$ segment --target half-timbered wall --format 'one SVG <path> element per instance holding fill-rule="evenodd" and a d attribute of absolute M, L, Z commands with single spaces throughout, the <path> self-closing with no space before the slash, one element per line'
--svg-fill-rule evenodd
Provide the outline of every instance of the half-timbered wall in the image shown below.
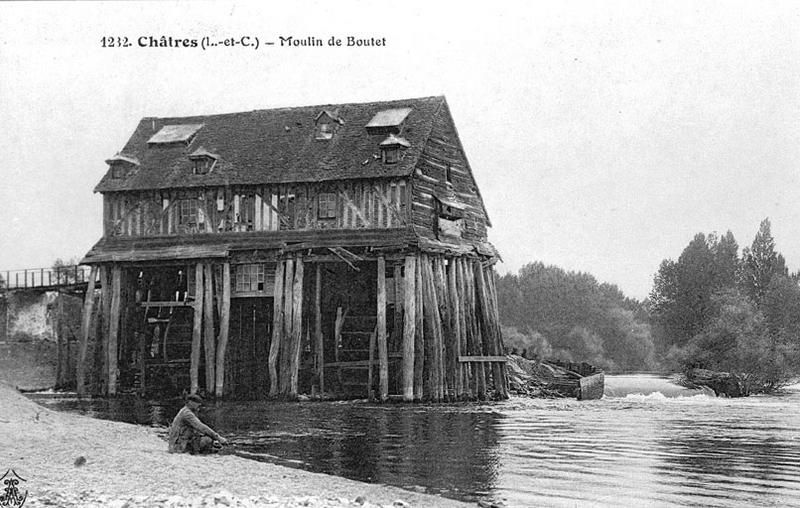
<path fill-rule="evenodd" d="M 439 229 L 436 197 L 455 194 L 456 199 L 465 205 L 461 228 L 461 238 L 468 240 L 485 240 L 487 235 L 486 229 L 487 221 L 474 179 L 467 165 L 466 158 L 460 146 L 455 128 L 449 120 L 447 110 L 442 110 L 436 117 L 432 131 L 415 170 L 412 194 L 413 205 L 412 216 L 413 223 L 433 233 Z"/>
<path fill-rule="evenodd" d="M 243 231 L 271 231 L 325 229 L 393 228 L 406 226 L 409 199 L 406 181 L 402 179 L 384 179 L 313 183 L 215 188 L 166 190 L 132 193 L 104 193 L 104 235 L 109 236 L 153 236 Z"/>

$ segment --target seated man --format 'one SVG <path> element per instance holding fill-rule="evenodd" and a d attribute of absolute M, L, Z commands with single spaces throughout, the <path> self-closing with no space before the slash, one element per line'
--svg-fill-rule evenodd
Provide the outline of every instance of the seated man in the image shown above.
<path fill-rule="evenodd" d="M 206 454 L 215 451 L 214 442 L 218 442 L 223 445 L 229 442 L 209 427 L 203 424 L 195 414 L 204 401 L 199 395 L 192 394 L 187 397 L 185 406 L 178 412 L 169 429 L 169 452 L 176 453 Z"/>

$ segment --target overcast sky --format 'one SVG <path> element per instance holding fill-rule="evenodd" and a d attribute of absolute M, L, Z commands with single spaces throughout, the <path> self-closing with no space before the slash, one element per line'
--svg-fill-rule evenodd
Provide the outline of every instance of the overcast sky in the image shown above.
<path fill-rule="evenodd" d="M 527 262 L 540 261 L 594 274 L 599 280 L 616 284 L 629 296 L 645 298 L 662 258 L 676 258 L 696 232 L 732 231 L 742 247 L 751 243 L 761 219 L 770 216 L 777 245 L 793 271 L 800 268 L 800 10 L 798 2 L 493 2 L 444 4 L 429 1 L 229 3 L 218 2 L 0 3 L 0 157 L 3 181 L 0 187 L 0 271 L 47 266 L 56 258 L 82 257 L 101 236 L 101 198 L 91 191 L 108 167 L 103 161 L 121 149 L 141 117 L 221 113 L 285 106 L 381 100 L 445 94 L 493 223 L 489 238 L 504 256 L 500 271 L 516 271 Z M 138 45 L 139 36 L 186 38 L 259 37 L 262 48 L 143 48 Z M 331 38 L 386 38 L 386 47 L 280 47 L 280 36 Z M 128 37 L 132 48 L 102 48 L 103 36 Z"/>

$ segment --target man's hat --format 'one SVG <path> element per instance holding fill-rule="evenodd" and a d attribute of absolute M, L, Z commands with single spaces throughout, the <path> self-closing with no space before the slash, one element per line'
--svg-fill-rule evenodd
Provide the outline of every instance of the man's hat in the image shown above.
<path fill-rule="evenodd" d="M 190 394 L 187 398 L 187 402 L 190 401 L 195 402 L 201 404 L 205 401 L 203 399 L 200 395 L 196 394 Z"/>

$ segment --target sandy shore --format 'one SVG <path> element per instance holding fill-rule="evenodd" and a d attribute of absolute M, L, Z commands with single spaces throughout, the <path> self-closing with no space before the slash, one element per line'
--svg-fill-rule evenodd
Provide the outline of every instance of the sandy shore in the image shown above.
<path fill-rule="evenodd" d="M 328 475 L 309 472 L 245 459 L 231 455 L 203 457 L 167 453 L 167 444 L 150 428 L 51 411 L 29 400 L 10 387 L 0 384 L 0 476 L 10 468 L 27 481 L 20 483 L 21 490 L 29 492 L 25 507 L 64 506 L 133 508 L 144 507 L 266 506 L 271 507 L 360 507 L 391 506 L 440 507 L 475 506 L 439 497 L 412 492 L 389 486 L 368 484 Z"/>

